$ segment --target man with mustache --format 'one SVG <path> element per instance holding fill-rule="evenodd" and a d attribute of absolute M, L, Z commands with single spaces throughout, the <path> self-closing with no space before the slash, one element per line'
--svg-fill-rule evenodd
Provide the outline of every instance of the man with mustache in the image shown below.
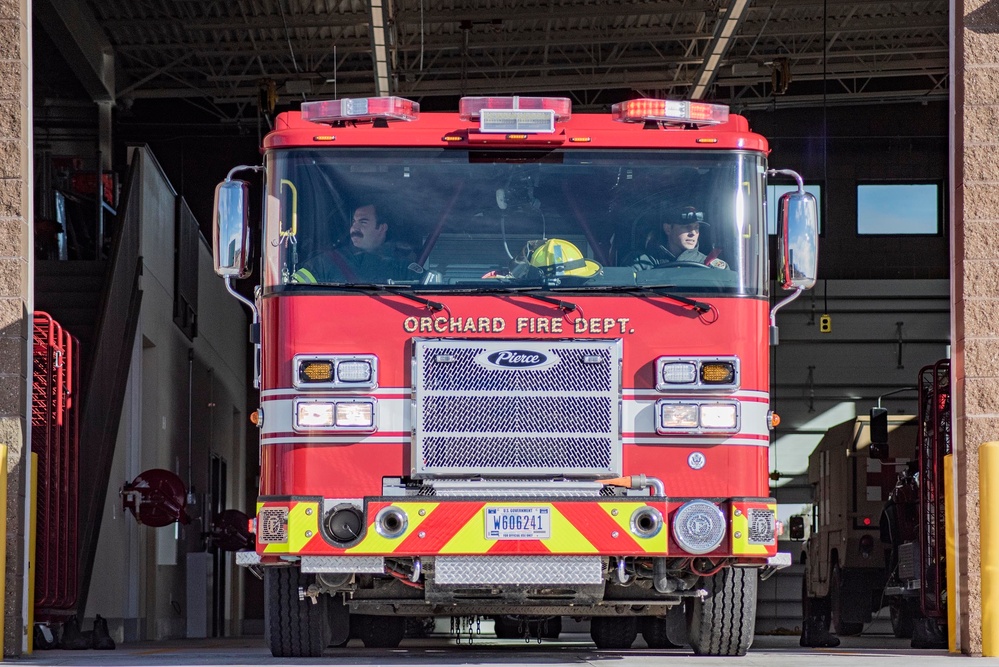
<path fill-rule="evenodd" d="M 335 282 L 362 283 L 377 283 L 389 280 L 412 280 L 418 276 L 410 269 L 409 252 L 399 244 L 387 239 L 389 224 L 385 215 L 380 216 L 376 204 L 363 204 L 354 210 L 349 231 L 350 243 L 309 259 L 292 277 L 292 282 L 307 284 Z"/>

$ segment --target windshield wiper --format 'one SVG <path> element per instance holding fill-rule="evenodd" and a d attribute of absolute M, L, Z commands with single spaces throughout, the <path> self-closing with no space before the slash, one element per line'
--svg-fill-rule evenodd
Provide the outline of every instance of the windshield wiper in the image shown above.
<path fill-rule="evenodd" d="M 655 294 L 692 308 L 700 313 L 705 313 L 711 311 L 711 305 L 704 302 L 699 301 L 686 297 L 674 294 L 665 290 L 676 287 L 676 285 L 666 284 L 662 285 L 624 285 L 583 287 L 585 291 L 617 293 L 638 293 L 651 292 Z"/>
<path fill-rule="evenodd" d="M 511 287 L 501 286 L 493 287 L 475 288 L 472 290 L 476 293 L 497 293 L 522 295 L 554 306 L 567 313 L 577 311 L 578 305 L 571 302 L 553 298 L 534 293 L 534 292 L 543 288 L 532 286 Z"/>
<path fill-rule="evenodd" d="M 410 292 L 411 287 L 403 285 L 387 285 L 371 283 L 337 283 L 327 285 L 332 288 L 373 293 L 381 292 L 394 294 L 426 306 L 430 310 L 434 312 L 441 311 L 445 311 L 450 312 L 446 305 L 441 302 L 431 300 L 424 297 L 418 296 Z"/>

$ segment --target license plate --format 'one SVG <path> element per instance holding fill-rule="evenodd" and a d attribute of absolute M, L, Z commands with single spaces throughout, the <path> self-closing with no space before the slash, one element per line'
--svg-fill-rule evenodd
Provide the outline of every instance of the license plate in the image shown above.
<path fill-rule="evenodd" d="M 551 515 L 549 507 L 528 507 L 520 506 L 512 507 L 495 506 L 486 508 L 485 515 L 485 539 L 504 540 L 530 540 L 547 539 L 551 537 Z"/>

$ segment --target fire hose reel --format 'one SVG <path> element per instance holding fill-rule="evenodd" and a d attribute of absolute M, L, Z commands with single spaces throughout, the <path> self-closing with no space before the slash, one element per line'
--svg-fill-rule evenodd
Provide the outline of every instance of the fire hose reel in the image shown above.
<path fill-rule="evenodd" d="M 172 471 L 161 469 L 151 469 L 141 473 L 131 482 L 126 482 L 119 492 L 122 502 L 122 508 L 131 512 L 139 524 L 152 527 L 163 527 L 176 522 L 186 525 L 191 521 L 186 512 L 187 491 L 183 481 Z"/>

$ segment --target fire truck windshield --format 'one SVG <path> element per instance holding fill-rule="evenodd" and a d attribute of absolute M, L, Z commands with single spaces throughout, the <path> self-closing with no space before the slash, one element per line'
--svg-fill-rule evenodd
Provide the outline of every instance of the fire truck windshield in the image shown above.
<path fill-rule="evenodd" d="M 426 149 L 308 149 L 270 150 L 263 236 L 266 292 L 327 289 L 340 285 L 398 285 L 420 292 L 487 291 L 511 287 L 589 291 L 669 286 L 674 293 L 761 295 L 766 294 L 764 204 L 764 158 L 760 154 L 726 151 L 545 149 L 537 151 Z"/>

